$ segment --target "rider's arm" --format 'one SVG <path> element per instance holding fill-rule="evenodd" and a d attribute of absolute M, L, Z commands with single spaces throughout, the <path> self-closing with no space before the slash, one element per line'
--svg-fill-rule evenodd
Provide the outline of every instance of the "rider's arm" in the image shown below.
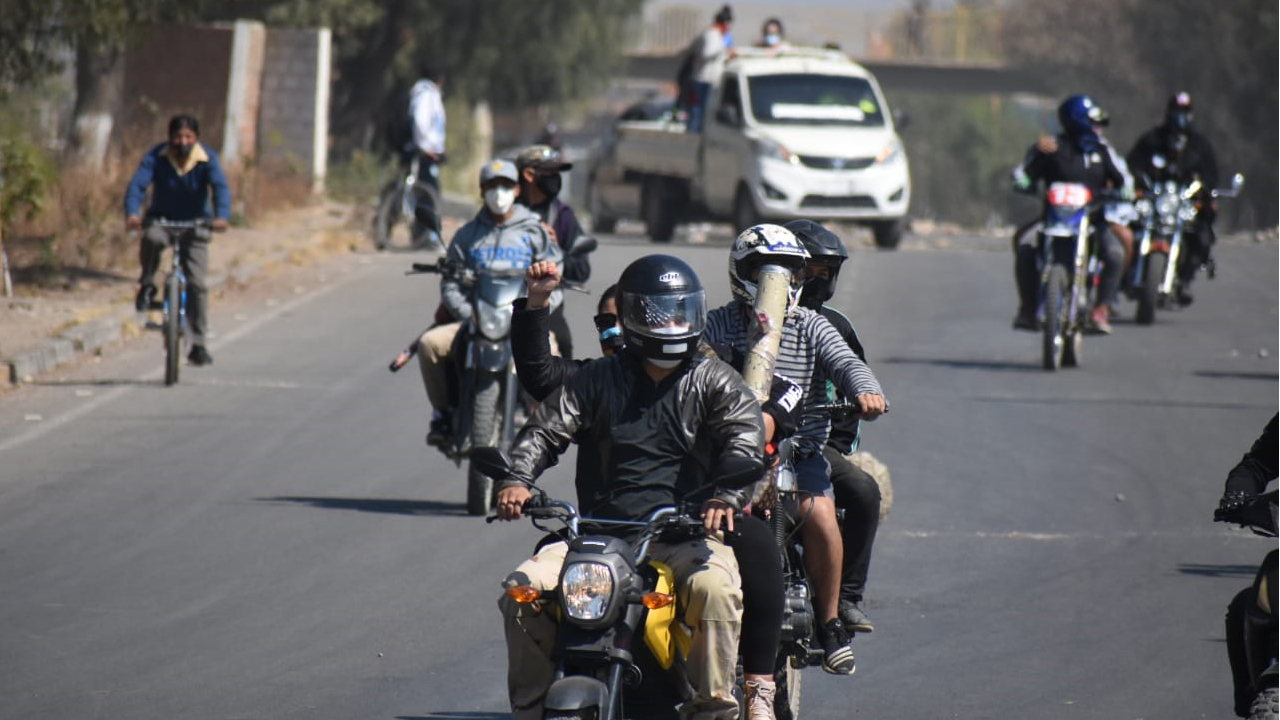
<path fill-rule="evenodd" d="M 1225 485 L 1225 492 L 1242 492 L 1246 495 L 1256 495 L 1261 493 L 1270 481 L 1280 475 L 1278 464 L 1277 424 L 1280 420 L 1280 416 L 1273 416 L 1261 435 L 1256 439 L 1249 451 L 1228 474 Z"/>
<path fill-rule="evenodd" d="M 1219 179 L 1216 158 L 1212 146 L 1206 138 L 1199 136 L 1199 143 L 1201 157 L 1197 171 L 1207 192 L 1217 188 Z"/>
<path fill-rule="evenodd" d="M 145 200 L 147 190 L 153 181 L 155 164 L 157 159 L 157 151 L 153 149 L 145 154 L 131 179 L 125 194 L 124 203 L 125 217 L 141 217 L 141 205 Z"/>
<path fill-rule="evenodd" d="M 1032 145 L 1027 152 L 1022 162 L 1014 168 L 1011 174 L 1012 183 L 1015 191 L 1025 193 L 1034 192 L 1037 179 L 1042 176 L 1040 165 L 1043 161 L 1044 155 L 1039 149 L 1037 145 Z"/>
<path fill-rule="evenodd" d="M 589 279 L 591 270 L 588 254 L 570 258 L 569 255 L 578 237 L 582 235 L 582 229 L 574 211 L 571 206 L 563 203 L 556 218 L 555 229 L 559 244 L 565 254 L 563 275 L 566 280 L 577 283 L 584 283 Z"/>
<path fill-rule="evenodd" d="M 514 301 L 511 328 L 511 343 L 516 372 L 523 388 L 538 402 L 542 402 L 578 370 L 579 363 L 552 355 L 549 338 L 550 307 L 531 309 L 526 307 L 526 297 Z"/>
<path fill-rule="evenodd" d="M 545 469 L 555 464 L 580 428 L 592 424 L 592 392 L 599 382 L 587 369 L 594 364 L 589 362 L 584 368 L 537 406 L 533 414 L 514 439 L 511 451 L 511 472 L 508 478 L 497 485 L 499 491 L 508 486 L 533 483 Z"/>
<path fill-rule="evenodd" d="M 871 395 L 883 397 L 883 392 L 876 378 L 868 366 L 858 357 L 830 323 L 824 317 L 814 314 L 806 325 L 806 329 L 810 336 L 812 345 L 816 351 L 818 368 L 825 377 L 831 378 L 837 389 L 847 398 L 855 398 L 861 395 Z"/>
<path fill-rule="evenodd" d="M 470 318 L 472 310 L 468 297 L 456 272 L 444 272 L 441 277 L 441 300 L 446 309 L 454 320 L 464 321 Z M 467 251 L 471 244 L 469 238 L 471 223 L 458 229 L 449 245 L 446 253 L 445 264 L 451 268 L 460 269 L 469 267 Z"/>
<path fill-rule="evenodd" d="M 708 430 L 713 446 L 721 448 L 721 453 L 713 468 L 726 467 L 736 459 L 754 461 L 764 470 L 763 454 L 765 439 L 761 407 L 741 376 L 726 363 L 710 360 L 701 364 L 697 370 L 708 373 L 705 388 L 703 426 Z M 740 510 L 748 499 L 742 487 L 717 487 L 716 497 L 730 504 Z"/>

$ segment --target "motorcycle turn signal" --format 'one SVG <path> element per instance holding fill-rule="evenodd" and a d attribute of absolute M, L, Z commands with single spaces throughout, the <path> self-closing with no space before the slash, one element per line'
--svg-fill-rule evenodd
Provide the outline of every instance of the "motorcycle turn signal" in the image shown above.
<path fill-rule="evenodd" d="M 541 594 L 539 590 L 530 586 L 515 586 L 507 589 L 506 594 L 515 601 L 522 604 L 530 604 L 535 602 L 539 599 Z"/>
<path fill-rule="evenodd" d="M 643 595 L 642 599 L 642 603 L 647 609 L 654 610 L 668 606 L 675 602 L 675 596 L 670 594 L 655 592 L 648 592 Z"/>

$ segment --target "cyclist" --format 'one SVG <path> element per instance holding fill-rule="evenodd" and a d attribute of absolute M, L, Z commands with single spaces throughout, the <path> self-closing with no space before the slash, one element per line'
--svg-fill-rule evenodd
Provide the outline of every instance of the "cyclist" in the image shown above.
<path fill-rule="evenodd" d="M 157 218 L 176 221 L 211 219 L 210 229 L 221 232 L 227 230 L 231 207 L 230 189 L 215 152 L 199 142 L 199 124 L 196 118 L 183 114 L 171 118 L 168 127 L 169 141 L 155 146 L 144 155 L 127 188 L 124 201 L 127 229 L 132 230 L 144 229 L 140 243 L 141 272 L 135 306 L 139 313 L 150 308 L 156 294 L 154 276 L 159 267 L 162 251 L 169 243 L 170 233 L 177 233 L 183 269 L 187 279 L 188 302 L 186 311 L 193 345 L 187 359 L 195 366 L 211 364 L 214 360 L 206 348 L 208 303 L 206 277 L 210 236 L 205 228 L 166 229 L 148 222 Z M 141 209 L 150 187 L 151 199 L 144 216 Z"/>

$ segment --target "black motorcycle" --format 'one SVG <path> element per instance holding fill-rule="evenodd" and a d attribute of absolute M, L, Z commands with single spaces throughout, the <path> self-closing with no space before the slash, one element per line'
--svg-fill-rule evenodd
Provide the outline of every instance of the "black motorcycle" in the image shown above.
<path fill-rule="evenodd" d="M 1280 713 L 1280 693 L 1277 689 L 1277 635 L 1278 629 L 1276 613 L 1277 593 L 1277 559 L 1279 551 L 1273 549 L 1265 558 L 1251 586 L 1240 591 L 1229 604 L 1226 619 L 1227 644 L 1236 691 L 1236 715 L 1253 720 L 1276 720 Z M 1264 537 L 1277 538 L 1276 508 L 1278 496 L 1273 488 L 1264 494 L 1238 497 L 1234 503 L 1226 503 L 1215 510 L 1214 521 L 1239 524 Z"/>

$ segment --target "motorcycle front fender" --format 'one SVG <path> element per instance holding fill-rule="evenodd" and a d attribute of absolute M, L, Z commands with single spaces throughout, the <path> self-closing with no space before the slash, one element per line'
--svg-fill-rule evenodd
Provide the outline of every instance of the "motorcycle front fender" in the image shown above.
<path fill-rule="evenodd" d="M 550 720 L 562 716 L 580 717 L 575 713 L 590 708 L 597 708 L 594 717 L 606 717 L 611 701 L 608 687 L 598 679 L 582 676 L 569 676 L 556 681 L 548 688 L 544 701 L 544 718 Z"/>
<path fill-rule="evenodd" d="M 511 361 L 511 351 L 509 342 L 497 342 L 486 340 L 476 337 L 473 341 L 470 367 L 486 372 L 495 373 L 505 370 Z"/>

